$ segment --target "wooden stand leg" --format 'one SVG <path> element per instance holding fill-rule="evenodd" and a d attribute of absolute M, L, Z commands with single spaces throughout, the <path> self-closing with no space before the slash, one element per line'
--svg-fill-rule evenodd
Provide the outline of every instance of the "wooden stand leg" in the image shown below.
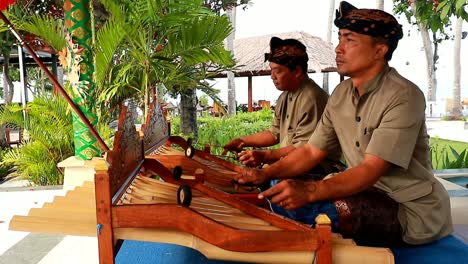
<path fill-rule="evenodd" d="M 315 218 L 316 224 L 316 230 L 318 234 L 319 240 L 319 247 L 316 253 L 316 262 L 314 263 L 321 264 L 332 264 L 331 243 L 331 221 L 326 214 L 320 214 Z"/>
<path fill-rule="evenodd" d="M 96 171 L 95 178 L 96 211 L 97 219 L 97 232 L 99 255 L 99 264 L 115 264 L 115 260 L 114 257 L 115 253 L 114 246 L 114 241 L 112 225 L 111 206 L 111 197 L 109 185 L 109 176 L 106 171 Z"/>

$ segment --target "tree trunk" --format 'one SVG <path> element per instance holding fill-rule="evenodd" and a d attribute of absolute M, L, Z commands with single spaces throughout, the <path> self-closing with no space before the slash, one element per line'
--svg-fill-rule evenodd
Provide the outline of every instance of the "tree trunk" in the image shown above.
<path fill-rule="evenodd" d="M 8 53 L 4 53 L 4 59 L 2 67 L 3 73 L 3 90 L 4 94 L 3 96 L 5 105 L 11 104 L 14 92 L 14 86 L 12 81 L 9 75 L 9 64 L 10 54 Z M 9 147 L 6 140 L 5 132 L 6 128 L 6 124 L 2 124 L 4 125 L 0 125 L 0 147 L 4 149 Z"/>
<path fill-rule="evenodd" d="M 384 0 L 376 0 L 376 8 L 382 10 L 384 10 Z"/>
<path fill-rule="evenodd" d="M 328 22 L 327 39 L 327 43 L 331 43 L 332 33 L 333 27 L 333 23 L 335 12 L 335 1 L 333 0 L 330 1 L 329 10 Z M 329 73 L 324 73 L 323 78 L 323 90 L 329 93 Z"/>
<path fill-rule="evenodd" d="M 421 23 L 418 23 L 418 27 L 421 33 L 425 54 L 427 65 L 427 78 L 428 84 L 427 97 L 427 101 L 432 102 L 436 102 L 436 95 L 437 85 L 435 69 L 433 48 L 432 47 L 432 42 L 429 35 L 429 31 L 427 27 Z M 414 14 L 416 11 L 415 3 L 413 2 L 411 5 L 411 7 Z"/>
<path fill-rule="evenodd" d="M 228 83 L 228 112 L 229 116 L 235 115 L 236 113 L 236 96 L 235 81 L 235 77 L 233 72 L 229 72 L 227 73 Z M 232 52 L 233 56 L 234 54 L 234 42 L 235 36 L 236 14 L 236 6 L 232 5 L 234 6 L 227 7 L 226 12 L 232 25 L 233 29 L 232 33 L 228 36 L 226 43 L 226 49 Z"/>
<path fill-rule="evenodd" d="M 461 17 L 457 19 L 455 28 L 454 49 L 454 72 L 453 95 L 453 101 L 452 108 L 450 114 L 452 119 L 458 119 L 462 116 L 461 107 L 461 87 L 460 83 L 461 77 L 461 63 L 460 59 L 461 49 L 461 44 L 462 28 L 463 20 Z"/>
<path fill-rule="evenodd" d="M 180 109 L 181 113 L 181 132 L 186 135 L 193 135 L 194 139 L 198 137 L 198 132 L 196 124 L 197 124 L 196 110 L 197 100 L 196 93 L 196 89 L 190 89 L 185 93 L 181 93 Z"/>
<path fill-rule="evenodd" d="M 420 30 L 426 57 L 427 67 L 428 87 L 427 96 L 427 100 L 435 102 L 437 98 L 436 99 L 437 86 L 436 75 L 434 61 L 434 55 L 433 51 L 432 44 L 427 27 L 421 24 L 418 24 Z"/>
<path fill-rule="evenodd" d="M 12 101 L 14 93 L 14 86 L 9 74 L 9 64 L 10 54 L 4 54 L 3 71 L 3 76 L 4 96 L 4 103 L 9 105 Z"/>

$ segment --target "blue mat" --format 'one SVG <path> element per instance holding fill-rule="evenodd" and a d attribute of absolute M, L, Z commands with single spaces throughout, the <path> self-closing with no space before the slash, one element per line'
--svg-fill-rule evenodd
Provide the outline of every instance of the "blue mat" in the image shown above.
<path fill-rule="evenodd" d="M 177 264 L 187 263 L 196 264 L 234 264 L 240 262 L 217 261 L 208 259 L 200 253 L 190 248 L 169 244 L 145 242 L 126 240 L 123 244 L 117 255 L 116 260 L 117 264 Z M 394 255 L 396 264 L 424 264 L 429 263 L 468 264 L 468 245 L 453 236 L 448 237 L 433 243 L 425 245 L 403 248 L 393 248 L 392 251 Z"/>
<path fill-rule="evenodd" d="M 217 261 L 208 259 L 198 251 L 185 247 L 176 245 L 160 243 L 145 242 L 129 240 L 123 241 L 123 243 L 116 257 L 116 264 L 183 264 L 235 264 L 239 262 Z"/>
<path fill-rule="evenodd" d="M 396 264 L 414 264 L 412 263 L 421 264 L 431 263 L 468 264 L 468 245 L 452 235 L 430 244 L 411 247 L 397 248 L 392 248 Z"/>

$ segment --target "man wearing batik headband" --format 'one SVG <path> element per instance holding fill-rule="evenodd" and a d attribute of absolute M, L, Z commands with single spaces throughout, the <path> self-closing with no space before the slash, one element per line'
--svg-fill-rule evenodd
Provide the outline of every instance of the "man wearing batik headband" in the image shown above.
<path fill-rule="evenodd" d="M 328 94 L 322 89 L 312 80 L 307 76 L 308 60 L 308 56 L 306 52 L 306 47 L 299 41 L 295 39 L 281 39 L 277 37 L 272 37 L 270 41 L 270 53 L 265 53 L 265 61 L 268 61 L 271 69 L 271 77 L 276 88 L 282 92 L 277 101 L 272 125 L 270 129 L 251 135 L 247 135 L 232 140 L 225 145 L 225 149 L 237 152 L 240 152 L 245 147 L 266 147 L 275 145 L 279 143 L 282 150 L 286 153 L 297 147 L 305 145 L 313 132 L 322 114 L 328 99 Z M 245 165 L 256 166 L 262 163 L 270 163 L 276 161 L 268 156 L 269 151 L 250 151 L 241 152 L 238 159 Z"/>
<path fill-rule="evenodd" d="M 336 61 L 339 74 L 350 77 L 338 85 L 330 98 L 316 129 L 306 145 L 294 150 L 277 162 L 262 170 L 246 169 L 235 178 L 241 183 L 258 183 L 275 178 L 286 179 L 260 194 L 261 198 L 265 197 L 284 208 L 288 212 L 309 205 L 328 203 L 333 204 L 338 215 L 337 228 L 344 236 L 354 238 L 359 245 L 388 246 L 428 243 L 448 235 L 452 232 L 450 201 L 446 190 L 433 175 L 425 119 L 425 102 L 424 95 L 417 86 L 400 75 L 387 64 L 402 37 L 402 28 L 393 16 L 380 10 L 368 9 L 358 9 L 346 2 L 341 2 L 334 24 L 339 28 L 339 43 L 336 49 Z M 324 180 L 304 183 L 293 178 L 314 166 L 340 146 L 349 168 Z M 320 207 L 312 213 L 320 213 Z"/>

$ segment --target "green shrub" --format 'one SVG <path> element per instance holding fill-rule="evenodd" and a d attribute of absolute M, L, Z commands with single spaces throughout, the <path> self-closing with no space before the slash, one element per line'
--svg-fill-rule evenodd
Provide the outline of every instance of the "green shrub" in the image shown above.
<path fill-rule="evenodd" d="M 447 152 L 444 162 L 443 167 L 449 169 L 464 168 L 468 168 L 468 154 L 467 149 L 463 150 L 460 154 L 454 149 L 450 146 L 449 146 L 452 153 L 455 158 L 454 160 L 449 160 Z"/>
<path fill-rule="evenodd" d="M 4 161 L 14 164 L 20 177 L 29 181 L 37 185 L 52 185 L 63 184 L 63 172 L 57 167 L 57 163 L 74 154 L 72 117 L 66 101 L 61 97 L 56 97 L 43 95 L 37 97 L 26 105 L 27 115 L 27 128 L 25 131 L 29 140 L 24 142 L 20 147 L 12 149 L 5 154 Z M 0 114 L 0 121 L 12 123 L 23 128 L 25 122 L 23 118 L 23 108 L 19 106 L 7 106 Z"/>
<path fill-rule="evenodd" d="M 436 138 L 431 138 L 430 144 L 431 150 L 431 157 L 433 169 L 449 169 L 464 168 L 468 168 L 468 143 L 447 140 Z"/>
<path fill-rule="evenodd" d="M 58 185 L 63 184 L 63 173 L 62 169 L 58 168 L 57 164 L 69 157 L 74 155 L 73 125 L 71 111 L 66 101 L 61 97 L 57 97 L 50 95 L 36 96 L 33 101 L 28 103 L 26 109 L 28 114 L 27 125 L 27 133 L 29 139 L 17 148 L 12 149 L 5 153 L 3 162 L 13 164 L 21 178 L 28 180 L 37 185 Z M 9 105 L 0 111 L 0 122 L 5 123 L 12 123 L 20 127 L 24 127 L 23 110 L 21 106 Z M 112 132 L 108 126 L 98 123 L 97 128 L 98 132 L 110 147 L 109 140 Z"/>
<path fill-rule="evenodd" d="M 4 162 L 4 158 L 5 152 L 6 154 L 8 150 L 6 149 L 0 149 L 0 182 L 3 182 L 9 174 L 15 171 L 14 166 L 15 165 L 10 162 Z"/>
<path fill-rule="evenodd" d="M 209 144 L 212 148 L 212 153 L 219 154 L 223 151 L 222 147 L 230 140 L 234 138 L 259 132 L 270 128 L 273 115 L 270 109 L 263 109 L 262 111 L 247 113 L 239 113 L 232 117 L 219 117 L 203 116 L 197 118 L 198 136 L 194 143 L 195 147 L 202 148 L 205 144 Z M 181 135 L 180 130 L 180 118 L 176 117 L 171 120 L 171 135 Z M 192 135 L 182 135 L 188 137 Z"/>

